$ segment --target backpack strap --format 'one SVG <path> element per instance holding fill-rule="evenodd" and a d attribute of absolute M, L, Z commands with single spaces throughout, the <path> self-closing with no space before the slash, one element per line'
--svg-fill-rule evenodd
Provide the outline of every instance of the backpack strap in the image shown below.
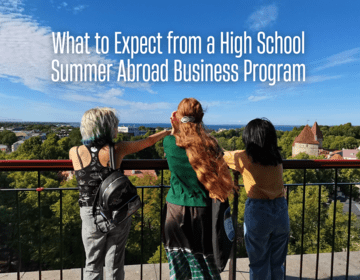
<path fill-rule="evenodd" d="M 96 192 L 92 207 L 92 212 L 93 216 L 95 219 L 94 223 L 96 224 L 96 210 L 99 198 L 100 190 L 100 186 L 97 190 L 97 192 Z"/>
<path fill-rule="evenodd" d="M 112 141 L 109 145 L 110 155 L 110 167 L 113 171 L 114 170 L 116 169 L 114 153 L 114 144 Z M 94 198 L 92 211 L 93 215 L 95 218 L 95 224 L 96 222 L 96 212 L 99 199 L 100 192 L 101 186 L 99 187 L 98 188 Z"/>
<path fill-rule="evenodd" d="M 79 155 L 78 148 L 79 150 L 79 146 L 76 147 L 76 151 L 81 167 L 82 170 L 83 168 L 83 166 L 82 161 Z"/>
<path fill-rule="evenodd" d="M 116 162 L 114 150 L 114 144 L 112 141 L 109 145 L 110 155 L 110 166 L 112 170 L 116 170 Z"/>

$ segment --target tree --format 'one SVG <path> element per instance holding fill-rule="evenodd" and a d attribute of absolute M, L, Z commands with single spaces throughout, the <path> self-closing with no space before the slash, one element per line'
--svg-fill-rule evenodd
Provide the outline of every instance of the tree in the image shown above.
<path fill-rule="evenodd" d="M 319 186 L 306 186 L 305 193 L 305 207 L 304 228 L 303 253 L 317 253 L 318 212 Z M 301 254 L 302 217 L 303 197 L 303 188 L 302 186 L 290 192 L 289 198 L 289 212 L 291 233 L 290 231 L 289 254 Z M 332 248 L 332 241 L 334 202 L 328 207 L 326 203 L 328 199 L 328 194 L 326 189 L 322 188 L 321 192 L 320 219 L 320 253 L 331 252 Z M 343 214 L 343 203 L 337 202 L 336 213 L 335 251 L 340 253 L 347 245 L 347 234 L 348 214 Z M 360 229 L 354 226 L 357 219 L 353 213 L 351 219 L 352 223 L 351 230 L 351 250 L 359 250 L 359 239 Z"/>
<path fill-rule="evenodd" d="M 70 140 L 69 147 L 78 146 L 82 145 L 81 141 L 82 137 L 79 128 L 73 128 L 71 132 L 69 133 L 69 137 L 68 137 Z"/>
<path fill-rule="evenodd" d="M 79 193 L 77 190 L 65 190 L 68 188 L 77 188 L 77 183 L 75 177 L 71 180 L 61 184 L 63 198 L 62 199 L 63 246 L 63 264 L 65 268 L 82 267 L 84 263 L 84 250 L 81 238 L 81 227 L 80 208 L 78 203 Z M 60 216 L 61 212 L 60 207 L 60 200 L 50 206 L 50 208 L 54 215 L 54 217 L 60 224 Z M 60 250 L 54 253 L 54 265 L 59 268 L 60 262 Z M 54 228 L 54 232 L 59 232 L 59 228 Z"/>
<path fill-rule="evenodd" d="M 68 147 L 66 147 L 66 150 L 63 150 L 61 146 L 60 147 L 58 141 L 60 140 L 58 136 L 55 134 L 51 134 L 49 135 L 48 135 L 46 140 L 42 143 L 41 148 L 41 153 L 40 158 L 43 159 L 67 159 L 68 157 Z M 60 143 L 64 143 L 65 139 Z"/>
<path fill-rule="evenodd" d="M 53 214 L 49 207 L 58 200 L 58 193 L 51 191 L 45 191 L 40 193 L 35 191 L 20 191 L 18 194 L 19 204 L 20 206 L 19 211 L 21 218 L 19 224 L 13 220 L 9 226 L 14 234 L 11 245 L 14 252 L 17 252 L 17 234 L 18 236 L 17 225 L 20 229 L 21 247 L 22 247 L 21 262 L 25 267 L 38 263 L 39 259 L 39 244 L 41 237 L 42 249 L 42 259 L 45 261 L 43 267 L 45 268 L 54 264 L 54 249 L 57 245 L 58 235 L 54 233 L 54 229 L 57 225 L 57 221 L 53 218 Z M 38 187 L 38 176 L 37 172 L 13 172 L 8 175 L 8 179 L 11 180 L 8 187 L 18 189 L 23 188 L 25 189 L 30 188 L 34 189 Z M 40 176 L 40 186 L 44 188 L 58 188 L 59 182 L 46 176 Z M 16 214 L 14 207 L 14 199 L 4 202 L 5 207 L 14 214 Z M 38 203 L 38 198 L 40 198 L 41 204 Z"/>
<path fill-rule="evenodd" d="M 17 141 L 17 137 L 15 133 L 11 131 L 7 130 L 4 130 L 4 131 L 0 133 L 0 143 L 1 143 L 10 147 L 11 145 Z"/>
<path fill-rule="evenodd" d="M 23 144 L 19 146 L 19 147 L 15 153 L 13 153 L 16 157 L 16 159 L 28 159 L 26 160 L 35 159 L 41 159 L 42 149 L 41 144 L 42 146 L 42 142 L 40 137 L 32 137 L 29 139 L 25 140 Z"/>
<path fill-rule="evenodd" d="M 146 188 L 142 191 L 139 187 L 138 192 L 144 205 L 143 209 L 144 217 L 144 225 L 143 229 L 144 235 L 144 244 L 147 245 L 143 247 L 144 253 L 143 261 L 148 261 L 155 253 L 161 242 L 160 237 L 160 214 L 165 203 L 167 193 L 168 189 L 163 188 L 162 199 L 163 204 L 161 204 L 161 189 L 157 188 Z M 133 217 L 131 230 L 126 248 L 127 252 L 127 261 L 129 264 L 140 263 L 141 247 L 140 248 L 141 238 L 141 209 Z M 148 186 L 155 185 L 156 181 L 153 177 L 147 175 L 142 178 L 138 178 L 135 176 L 131 176 L 128 178 L 138 186 Z"/>

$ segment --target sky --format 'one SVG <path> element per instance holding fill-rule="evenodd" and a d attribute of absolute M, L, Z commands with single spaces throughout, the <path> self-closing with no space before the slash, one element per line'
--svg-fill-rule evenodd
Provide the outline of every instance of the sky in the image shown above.
<path fill-rule="evenodd" d="M 254 118 L 266 117 L 276 125 L 311 125 L 316 121 L 321 125 L 338 125 L 350 122 L 354 125 L 360 125 L 359 103 L 360 69 L 360 1 L 309 1 L 279 1 L 241 0 L 216 1 L 210 0 L 156 1 L 136 0 L 132 1 L 38 0 L 0 0 L 0 121 L 7 120 L 50 122 L 80 122 L 82 114 L 87 110 L 99 106 L 113 107 L 117 110 L 121 123 L 168 123 L 171 114 L 183 98 L 192 97 L 198 99 L 206 110 L 204 118 L 205 124 L 233 124 L 244 125 Z M 54 61 L 65 66 L 72 64 L 112 64 L 109 81 L 99 82 L 54 81 Z M 237 67 L 232 74 L 236 81 L 174 81 L 175 59 L 185 65 L 177 73 L 195 65 L 219 65 L 223 75 L 226 64 Z M 127 63 L 135 65 L 163 65 L 167 59 L 168 81 L 143 81 L 140 70 L 139 81 L 131 82 L 118 79 L 120 61 L 124 61 L 125 69 L 130 68 Z M 298 53 L 295 47 L 287 53 L 258 53 L 257 47 L 263 45 L 257 40 L 260 32 L 267 38 L 276 34 L 283 37 L 289 36 L 287 42 L 304 44 L 303 52 Z M 235 53 L 221 53 L 221 32 L 245 37 L 244 31 L 252 40 L 251 53 L 243 51 L 241 56 Z M 272 86 L 263 71 L 269 71 L 269 65 L 304 64 L 305 74 L 299 81 L 286 81 L 283 68 L 276 72 L 279 78 Z M 147 39 L 158 34 L 162 37 L 148 49 L 143 47 L 144 53 L 134 54 L 132 58 L 129 50 L 137 45 L 128 43 L 129 49 L 122 48 L 126 45 L 122 37 L 135 36 Z M 59 48 L 55 47 L 53 34 L 68 32 L 76 41 L 65 46 L 74 47 L 78 53 L 59 53 Z M 251 72 L 244 81 L 245 72 L 251 71 L 245 62 L 262 65 L 262 83 L 258 66 L 254 82 Z M 187 43 L 190 36 L 200 36 L 202 45 L 196 54 Z M 168 35 L 171 30 L 172 37 L 179 36 L 176 53 L 168 53 Z M 211 35 L 214 39 L 214 53 L 208 53 L 208 39 Z M 106 42 L 108 37 L 109 48 L 102 53 L 100 46 L 101 41 Z M 182 36 L 184 54 L 180 52 L 180 40 Z M 95 38 L 96 32 L 100 36 L 98 49 Z M 87 48 L 84 37 L 87 33 L 89 37 Z M 119 44 L 115 47 L 116 31 Z"/>

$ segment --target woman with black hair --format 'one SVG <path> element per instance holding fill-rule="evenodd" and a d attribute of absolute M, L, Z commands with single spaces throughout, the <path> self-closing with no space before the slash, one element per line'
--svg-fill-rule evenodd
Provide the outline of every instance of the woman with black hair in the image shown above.
<path fill-rule="evenodd" d="M 275 129 L 271 122 L 265 119 L 254 119 L 246 126 L 242 136 L 246 147 L 246 151 L 239 151 L 225 152 L 224 158 L 230 168 L 238 171 L 242 174 L 245 188 L 248 198 L 245 205 L 244 226 L 245 243 L 250 263 L 250 280 L 277 280 L 284 279 L 284 268 L 283 264 L 286 258 L 288 241 L 290 228 L 287 203 L 284 197 L 284 188 L 282 176 L 283 172 L 282 160 L 277 143 L 277 137 Z"/>

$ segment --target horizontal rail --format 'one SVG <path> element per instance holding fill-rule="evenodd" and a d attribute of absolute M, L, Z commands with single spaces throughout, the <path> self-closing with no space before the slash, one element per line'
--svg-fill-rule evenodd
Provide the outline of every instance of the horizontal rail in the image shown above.
<path fill-rule="evenodd" d="M 13 191 L 49 191 L 70 190 L 79 190 L 79 188 L 40 188 L 42 189 L 34 188 L 21 188 L 1 189 L 0 187 L 0 191 L 10 192 Z M 336 184 L 334 183 L 324 183 L 318 182 L 320 183 L 306 183 L 306 186 L 316 186 L 320 185 L 325 186 L 333 186 Z M 350 185 L 360 185 L 360 182 L 344 182 L 340 183 L 337 183 L 338 186 L 343 185 L 349 186 Z M 157 189 L 159 188 L 159 184 L 154 186 L 136 186 L 137 189 L 153 189 L 151 188 Z M 297 183 L 295 184 L 284 184 L 284 187 L 303 186 L 303 183 Z M 239 184 L 236 186 L 243 187 L 245 186 L 243 184 Z M 162 186 L 165 188 L 170 188 L 170 186 L 166 185 Z"/>
<path fill-rule="evenodd" d="M 0 160 L 0 171 L 30 171 L 65 170 L 73 170 L 72 161 L 70 160 Z M 360 168 L 360 160 L 283 160 L 283 169 L 303 169 L 344 168 Z M 166 159 L 126 159 L 122 161 L 121 169 L 126 170 L 139 169 L 143 170 L 150 169 L 168 169 L 168 165 Z"/>

